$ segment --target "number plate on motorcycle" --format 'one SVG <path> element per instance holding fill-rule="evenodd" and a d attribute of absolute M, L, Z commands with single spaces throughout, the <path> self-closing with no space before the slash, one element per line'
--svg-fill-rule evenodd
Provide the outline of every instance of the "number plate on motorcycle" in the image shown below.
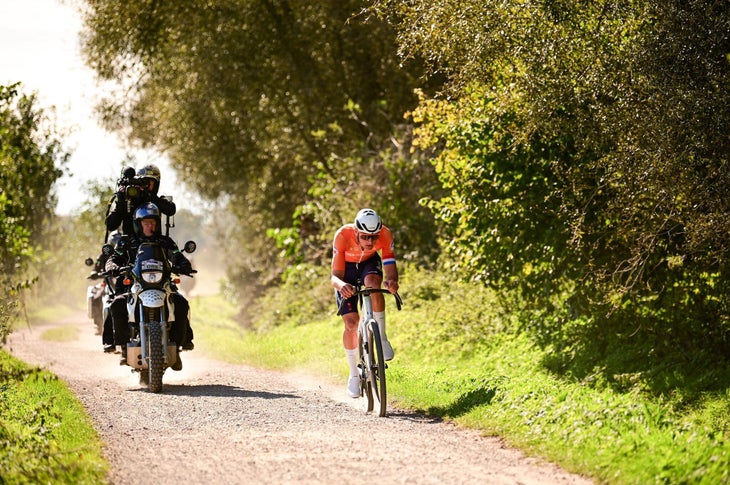
<path fill-rule="evenodd" d="M 151 260 L 147 260 L 141 261 L 141 271 L 163 271 L 163 263 L 160 261 L 149 259 Z"/>

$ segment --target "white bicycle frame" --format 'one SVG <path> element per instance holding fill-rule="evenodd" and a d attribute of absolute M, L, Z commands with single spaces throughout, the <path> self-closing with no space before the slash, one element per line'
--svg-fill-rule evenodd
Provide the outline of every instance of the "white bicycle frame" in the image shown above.
<path fill-rule="evenodd" d="M 374 317 L 371 297 L 371 293 L 390 293 L 387 289 L 375 288 L 362 288 L 357 284 L 357 295 L 362 299 L 360 304 L 361 316 L 358 325 L 358 366 L 360 370 L 360 381 L 361 396 L 363 391 L 367 398 L 367 412 L 373 411 L 376 399 L 378 403 L 378 414 L 383 418 L 386 414 L 387 400 L 386 377 L 385 372 L 387 365 L 384 361 L 380 331 L 378 324 Z M 397 293 L 394 293 L 397 309 L 401 309 L 402 301 Z M 341 299 L 338 315 L 347 300 Z"/>
<path fill-rule="evenodd" d="M 368 332 L 373 332 L 368 328 L 373 325 L 377 325 L 373 315 L 371 296 L 368 292 L 362 295 L 363 300 L 362 307 L 362 315 L 359 322 L 358 331 L 362 336 L 363 342 L 368 342 Z M 365 355 L 365 362 L 369 370 L 372 363 L 371 354 L 374 349 L 369 349 Z M 371 380 L 371 373 L 368 371 L 368 380 Z"/>

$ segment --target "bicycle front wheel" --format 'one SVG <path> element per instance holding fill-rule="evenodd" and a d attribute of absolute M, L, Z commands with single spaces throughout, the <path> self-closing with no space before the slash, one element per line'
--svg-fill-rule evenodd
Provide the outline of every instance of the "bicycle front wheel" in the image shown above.
<path fill-rule="evenodd" d="M 360 388 L 361 396 L 366 396 L 367 406 L 366 411 L 368 412 L 372 411 L 374 405 L 371 385 L 369 377 L 370 360 L 368 347 L 368 343 L 365 336 L 366 332 L 364 324 L 361 323 L 358 332 L 358 351 L 359 359 L 358 366 L 360 374 Z"/>
<path fill-rule="evenodd" d="M 386 365 L 384 360 L 382 343 L 377 322 L 372 318 L 368 323 L 368 347 L 370 350 L 370 370 L 369 375 L 372 388 L 373 400 L 380 417 L 386 416 L 387 401 L 386 380 Z"/>

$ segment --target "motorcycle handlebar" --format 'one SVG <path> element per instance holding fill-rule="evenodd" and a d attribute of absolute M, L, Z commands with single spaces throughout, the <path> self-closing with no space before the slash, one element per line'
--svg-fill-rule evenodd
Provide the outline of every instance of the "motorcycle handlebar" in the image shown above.
<path fill-rule="evenodd" d="M 106 277 L 114 277 L 129 273 L 134 267 L 130 265 L 120 267 L 110 270 L 99 273 L 96 273 L 96 279 Z M 171 269 L 173 273 L 192 277 L 198 271 L 193 269 L 188 272 L 183 272 L 180 268 L 173 266 Z M 89 279 L 92 279 L 90 274 Z"/>
<path fill-rule="evenodd" d="M 192 269 L 188 272 L 183 272 L 179 267 L 173 266 L 172 268 L 172 272 L 179 275 L 183 275 L 193 277 L 193 274 L 197 273 L 197 270 Z"/>
<path fill-rule="evenodd" d="M 129 273 L 132 269 L 134 267 L 130 265 L 128 266 L 124 266 L 113 269 L 99 273 L 98 273 L 100 277 L 113 277 L 118 276 Z"/>

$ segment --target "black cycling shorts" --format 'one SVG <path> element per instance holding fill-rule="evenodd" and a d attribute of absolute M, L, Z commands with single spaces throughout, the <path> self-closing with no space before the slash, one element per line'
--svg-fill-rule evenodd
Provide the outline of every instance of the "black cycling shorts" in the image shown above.
<path fill-rule="evenodd" d="M 357 286 L 364 283 L 365 276 L 372 274 L 383 276 L 382 261 L 379 254 L 375 253 L 372 257 L 365 261 L 357 263 L 346 262 L 345 274 L 343 280 L 347 283 Z M 338 315 L 358 312 L 358 294 L 347 299 Z M 337 290 L 335 290 L 336 302 L 339 311 L 343 298 Z"/>

